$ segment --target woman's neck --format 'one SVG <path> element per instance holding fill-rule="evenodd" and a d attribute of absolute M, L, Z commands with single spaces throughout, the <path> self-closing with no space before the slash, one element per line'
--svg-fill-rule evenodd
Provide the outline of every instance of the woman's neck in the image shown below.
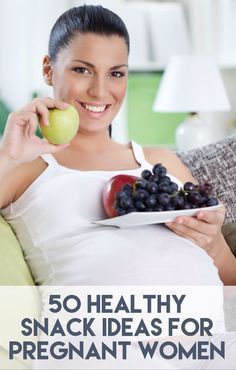
<path fill-rule="evenodd" d="M 98 152 L 107 150 L 107 149 L 111 148 L 117 144 L 110 138 L 108 133 L 103 133 L 105 132 L 88 135 L 81 132 L 80 131 L 72 141 L 70 147 L 70 149 L 75 150 L 81 150 L 85 152 L 94 152 L 98 153 Z"/>

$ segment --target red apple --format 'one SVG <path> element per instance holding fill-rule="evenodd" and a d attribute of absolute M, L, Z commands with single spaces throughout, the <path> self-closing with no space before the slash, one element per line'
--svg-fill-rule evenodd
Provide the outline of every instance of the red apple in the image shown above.
<path fill-rule="evenodd" d="M 133 184 L 139 179 L 139 177 L 128 175 L 123 174 L 125 175 L 120 174 L 122 175 L 117 175 L 111 178 L 105 185 L 102 192 L 102 199 L 105 212 L 108 217 L 115 217 L 117 216 L 117 212 L 115 208 L 115 201 L 116 193 L 122 191 L 122 189 L 123 185 L 128 184 L 132 185 Z"/>

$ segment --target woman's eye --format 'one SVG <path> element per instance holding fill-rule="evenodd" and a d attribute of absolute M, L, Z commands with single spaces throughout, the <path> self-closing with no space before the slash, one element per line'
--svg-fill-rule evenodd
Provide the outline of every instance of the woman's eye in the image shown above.
<path fill-rule="evenodd" d="M 125 74 L 124 72 L 117 71 L 115 71 L 111 73 L 111 76 L 116 78 L 120 78 L 126 75 Z"/>
<path fill-rule="evenodd" d="M 73 70 L 74 71 L 78 73 L 84 74 L 88 74 L 89 72 L 86 68 L 82 67 L 74 67 Z"/>

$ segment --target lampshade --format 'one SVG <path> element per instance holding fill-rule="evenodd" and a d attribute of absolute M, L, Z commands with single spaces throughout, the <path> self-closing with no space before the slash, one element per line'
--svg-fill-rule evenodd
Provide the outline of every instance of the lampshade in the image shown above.
<path fill-rule="evenodd" d="M 220 73 L 215 61 L 210 57 L 199 55 L 176 55 L 171 57 L 168 64 L 162 79 L 153 104 L 153 110 L 157 112 L 202 112 L 206 111 L 210 112 L 219 111 L 225 111 L 230 110 L 230 105 L 223 83 Z"/>

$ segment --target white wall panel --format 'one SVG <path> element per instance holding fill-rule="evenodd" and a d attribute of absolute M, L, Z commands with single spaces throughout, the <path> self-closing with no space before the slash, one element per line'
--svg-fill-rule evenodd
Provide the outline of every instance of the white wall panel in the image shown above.
<path fill-rule="evenodd" d="M 31 99 L 31 95 L 34 90 L 47 95 L 50 93 L 50 89 L 45 86 L 42 77 L 42 56 L 47 53 L 47 47 L 50 30 L 58 15 L 68 8 L 68 0 L 0 0 L 0 41 L 1 47 L 0 70 L 0 91 L 2 96 L 13 109 L 17 109 Z"/>

